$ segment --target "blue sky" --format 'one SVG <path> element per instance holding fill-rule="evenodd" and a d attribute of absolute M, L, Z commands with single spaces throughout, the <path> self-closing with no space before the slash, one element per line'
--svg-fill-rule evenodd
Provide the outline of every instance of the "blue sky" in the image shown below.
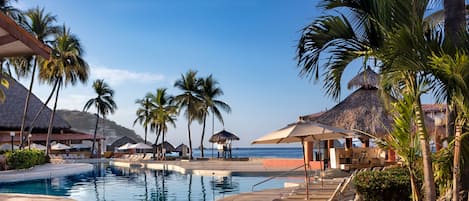
<path fill-rule="evenodd" d="M 113 0 L 93 1 L 89 0 L 69 1 L 46 0 L 42 1 L 23 0 L 16 3 L 19 8 L 26 9 L 38 6 L 57 16 L 59 25 L 65 23 L 81 40 L 86 52 L 85 57 L 91 68 L 91 78 L 86 84 L 66 87 L 60 96 L 58 108 L 82 110 L 85 101 L 94 96 L 90 83 L 97 78 L 104 79 L 116 92 L 115 98 L 119 108 L 116 113 L 108 118 L 143 135 L 143 130 L 139 125 L 133 126 L 136 107 L 135 100 L 142 97 L 148 92 L 155 92 L 157 88 L 167 87 L 172 95 L 180 92 L 172 87 L 175 80 L 189 69 L 197 70 L 200 76 L 212 74 L 220 83 L 225 95 L 220 98 L 232 106 L 232 113 L 224 115 L 226 129 L 235 133 L 242 139 L 233 146 L 250 146 L 252 140 L 297 120 L 300 115 L 318 112 L 337 104 L 323 94 L 321 81 L 315 84 L 299 77 L 294 56 L 301 29 L 319 15 L 316 1 L 308 0 L 250 0 L 152 1 L 135 1 Z M 185 117 L 179 116 L 176 128 L 170 128 L 166 139 L 174 144 L 187 143 L 187 131 Z M 194 148 L 200 144 L 201 127 L 195 123 L 192 127 Z M 49 86 L 37 85 L 32 91 L 44 100 L 49 92 Z M 360 66 L 356 64 L 345 75 L 344 83 L 359 71 Z M 214 131 L 218 131 L 224 127 L 216 121 Z M 150 134 L 149 139 L 154 141 L 156 135 Z M 343 96 L 348 95 L 350 91 L 343 91 Z M 206 132 L 211 133 L 211 124 Z"/>

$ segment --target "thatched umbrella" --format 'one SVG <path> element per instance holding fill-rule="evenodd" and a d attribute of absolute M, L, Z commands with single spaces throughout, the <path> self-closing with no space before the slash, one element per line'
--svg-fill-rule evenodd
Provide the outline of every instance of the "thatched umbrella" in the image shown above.
<path fill-rule="evenodd" d="M 176 150 L 172 144 L 167 141 L 164 142 L 157 145 L 157 149 L 161 149 L 163 147 L 166 151 L 167 152 L 172 152 L 176 151 Z"/>
<path fill-rule="evenodd" d="M 214 143 L 218 143 L 218 144 L 226 142 L 228 139 L 228 141 L 239 140 L 239 137 L 238 137 L 234 134 L 225 130 L 223 130 L 211 136 L 211 139 L 210 137 L 209 142 Z"/>
<path fill-rule="evenodd" d="M 175 148 L 176 153 L 177 152 L 181 152 L 185 149 L 186 150 L 188 150 L 188 146 L 184 144 L 181 144 Z"/>

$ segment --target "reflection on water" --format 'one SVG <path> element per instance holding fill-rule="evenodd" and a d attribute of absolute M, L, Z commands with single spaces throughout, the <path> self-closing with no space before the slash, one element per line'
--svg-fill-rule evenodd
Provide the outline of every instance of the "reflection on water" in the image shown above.
<path fill-rule="evenodd" d="M 0 184 L 0 193 L 20 193 L 53 195 L 70 197 L 74 199 L 86 201 L 91 200 L 101 201 L 122 200 L 140 200 L 145 201 L 149 200 L 166 201 L 188 200 L 207 201 L 216 200 L 227 195 L 236 194 L 242 192 L 250 191 L 251 185 L 263 179 L 259 177 L 225 177 L 188 175 L 184 175 L 170 171 L 141 169 L 139 168 L 123 168 L 110 166 L 106 163 L 96 164 L 95 170 L 85 174 L 56 178 L 8 184 Z M 270 188 L 279 188 L 284 182 L 277 182 L 278 185 Z"/>

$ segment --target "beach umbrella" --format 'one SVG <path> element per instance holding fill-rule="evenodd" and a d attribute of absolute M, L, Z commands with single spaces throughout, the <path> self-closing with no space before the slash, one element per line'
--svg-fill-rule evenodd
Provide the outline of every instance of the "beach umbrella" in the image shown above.
<path fill-rule="evenodd" d="M 51 146 L 51 150 L 67 150 L 72 148 L 68 146 L 60 143 L 57 143 Z"/>
<path fill-rule="evenodd" d="M 307 171 L 307 167 L 306 163 L 304 141 L 311 141 L 328 140 L 346 138 L 351 138 L 355 137 L 353 131 L 346 130 L 322 124 L 314 122 L 299 121 L 299 122 L 292 124 L 287 125 L 287 126 L 257 139 L 252 142 L 252 144 L 273 144 L 286 143 L 301 142 L 302 146 L 305 177 L 306 183 L 306 199 L 309 199 L 309 181 Z"/>
<path fill-rule="evenodd" d="M 135 144 L 129 143 L 127 143 L 117 148 L 119 150 L 126 150 L 131 149 L 129 148 Z"/>
<path fill-rule="evenodd" d="M 128 149 L 153 149 L 153 147 L 144 143 L 140 143 L 142 142 L 136 144 L 130 145 Z"/>
<path fill-rule="evenodd" d="M 165 141 L 165 142 L 158 144 L 157 147 L 159 150 L 162 146 L 166 151 L 167 152 L 172 152 L 176 151 L 175 147 L 171 144 L 169 142 Z"/>
<path fill-rule="evenodd" d="M 32 143 L 27 147 L 31 149 L 42 150 L 46 150 L 46 146 L 40 144 Z"/>
<path fill-rule="evenodd" d="M 70 147 L 74 149 L 86 149 L 91 148 L 91 145 L 87 144 L 71 144 Z"/>
<path fill-rule="evenodd" d="M 210 137 L 209 142 L 213 143 L 217 143 L 224 142 L 228 140 L 239 140 L 239 137 L 238 137 L 234 134 L 225 130 L 223 130 L 211 136 L 211 139 Z"/>

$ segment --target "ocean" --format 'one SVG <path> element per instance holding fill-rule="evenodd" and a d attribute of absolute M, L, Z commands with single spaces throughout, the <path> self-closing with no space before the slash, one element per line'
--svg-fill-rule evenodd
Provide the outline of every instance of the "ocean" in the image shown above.
<path fill-rule="evenodd" d="M 258 148 L 232 148 L 232 157 L 235 158 L 248 158 L 246 157 L 253 158 L 303 158 L 302 149 L 301 147 L 295 148 L 264 148 L 266 147 L 261 148 L 257 147 Z M 206 157 L 212 157 L 213 152 L 213 157 L 217 157 L 217 149 L 205 149 L 204 153 Z M 200 149 L 194 149 L 193 157 L 200 157 Z"/>

